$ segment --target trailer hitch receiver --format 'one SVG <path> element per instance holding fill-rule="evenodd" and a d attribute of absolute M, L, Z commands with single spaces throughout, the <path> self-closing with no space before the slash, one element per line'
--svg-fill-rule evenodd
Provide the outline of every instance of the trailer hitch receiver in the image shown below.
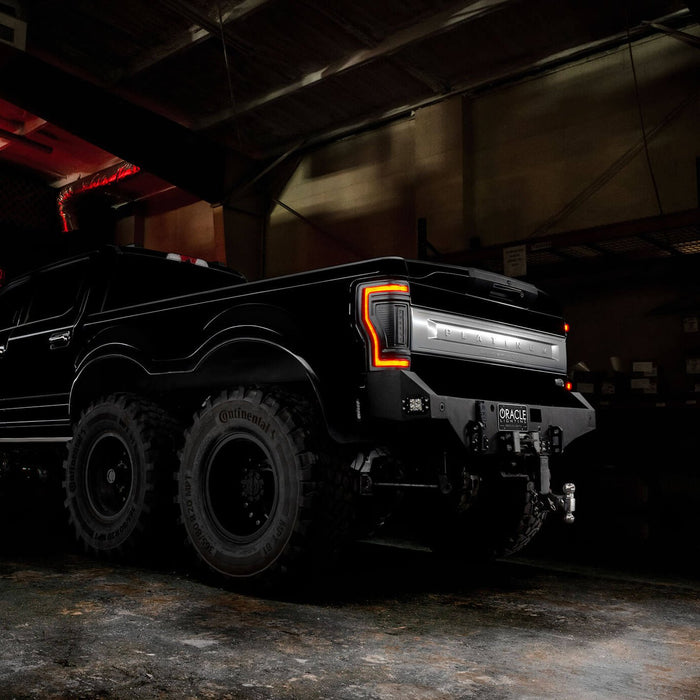
<path fill-rule="evenodd" d="M 548 493 L 543 499 L 547 507 L 553 512 L 560 512 L 564 517 L 564 521 L 568 524 L 572 524 L 575 520 L 575 510 L 576 506 L 575 495 L 575 484 L 568 482 L 563 485 L 563 495 Z"/>
<path fill-rule="evenodd" d="M 563 488 L 564 494 L 563 498 L 564 500 L 564 516 L 565 522 L 570 524 L 574 522 L 575 518 L 574 514 L 576 505 L 575 498 L 575 484 L 569 482 L 564 484 Z"/>

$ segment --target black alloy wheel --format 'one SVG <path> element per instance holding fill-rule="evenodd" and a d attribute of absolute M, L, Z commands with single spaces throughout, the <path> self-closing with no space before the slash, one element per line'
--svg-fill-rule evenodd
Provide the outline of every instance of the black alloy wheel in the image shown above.
<path fill-rule="evenodd" d="M 178 426 L 166 411 L 148 400 L 129 394 L 113 394 L 95 402 L 84 411 L 75 425 L 64 466 L 64 486 L 69 517 L 77 538 L 88 551 L 99 553 L 119 553 L 156 543 L 162 548 L 161 535 L 173 499 L 172 476 L 177 464 Z"/>
<path fill-rule="evenodd" d="M 97 516 L 107 520 L 118 518 L 130 502 L 135 481 L 134 464 L 126 443 L 117 433 L 109 432 L 97 438 L 88 455 L 85 467 L 85 493 L 89 504 Z"/>

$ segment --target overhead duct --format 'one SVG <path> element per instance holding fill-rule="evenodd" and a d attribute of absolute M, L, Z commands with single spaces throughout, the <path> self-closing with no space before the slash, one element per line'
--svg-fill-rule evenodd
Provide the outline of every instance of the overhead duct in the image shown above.
<path fill-rule="evenodd" d="M 112 185 L 124 179 L 135 175 L 141 171 L 140 167 L 126 162 L 122 162 L 117 165 L 76 181 L 62 188 L 59 192 L 57 199 L 58 212 L 61 220 L 62 231 L 65 233 L 78 229 L 74 208 L 76 197 L 86 192 Z"/>

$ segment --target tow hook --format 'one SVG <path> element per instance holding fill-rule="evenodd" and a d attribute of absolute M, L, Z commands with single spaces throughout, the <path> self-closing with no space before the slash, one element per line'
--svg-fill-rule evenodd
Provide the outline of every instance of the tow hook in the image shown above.
<path fill-rule="evenodd" d="M 544 498 L 546 504 L 552 512 L 559 512 L 563 514 L 564 520 L 567 524 L 572 524 L 575 520 L 575 510 L 576 506 L 575 495 L 575 484 L 568 482 L 563 485 L 563 495 L 549 493 Z"/>

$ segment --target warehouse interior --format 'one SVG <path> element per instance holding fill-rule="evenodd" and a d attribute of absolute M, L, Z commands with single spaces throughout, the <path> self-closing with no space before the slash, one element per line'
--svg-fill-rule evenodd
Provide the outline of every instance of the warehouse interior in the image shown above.
<path fill-rule="evenodd" d="M 571 380 L 597 410 L 598 430 L 571 448 L 571 476 L 578 486 L 579 512 L 575 527 L 552 526 L 531 546 L 532 556 L 561 564 L 623 566 L 629 570 L 697 576 L 700 557 L 700 431 L 700 4 L 695 0 L 588 0 L 337 0 L 120 0 L 0 0 L 0 267 L 7 278 L 69 252 L 111 241 L 222 262 L 254 280 L 381 256 L 403 256 L 491 270 L 535 283 L 560 300 L 569 323 L 568 356 Z M 668 697 L 693 697 L 693 687 L 674 686 Z M 354 697 L 395 697 L 388 690 Z"/>

